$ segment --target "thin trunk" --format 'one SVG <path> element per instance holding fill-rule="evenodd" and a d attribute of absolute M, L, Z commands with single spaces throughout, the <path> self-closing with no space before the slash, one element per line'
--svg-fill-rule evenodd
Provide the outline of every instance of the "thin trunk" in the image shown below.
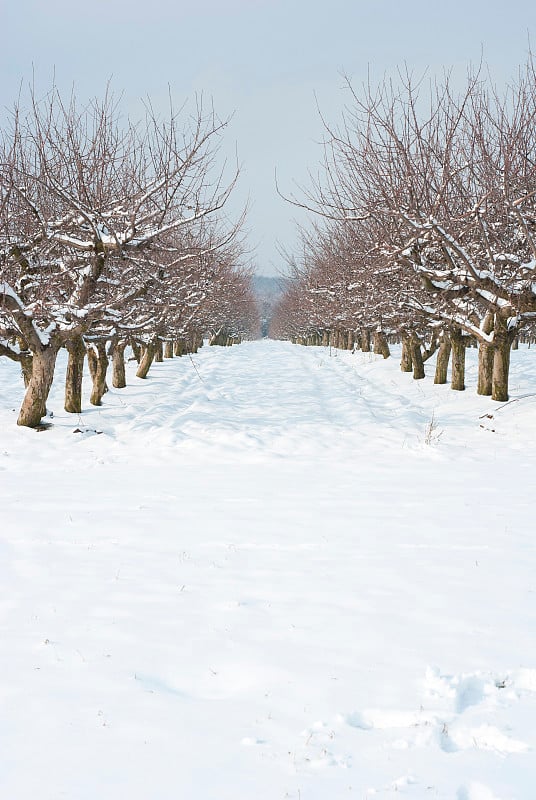
<path fill-rule="evenodd" d="M 107 368 L 109 363 L 106 348 L 105 342 L 99 342 L 96 346 L 97 353 L 93 348 L 88 352 L 92 352 L 94 356 L 93 363 L 93 369 L 94 369 L 92 390 L 90 398 L 91 405 L 100 406 L 102 403 L 102 397 L 108 390 L 106 379 Z M 88 354 L 88 363 L 90 362 L 89 353 Z"/>
<path fill-rule="evenodd" d="M 509 399 L 508 389 L 511 346 L 515 333 L 510 333 L 507 328 L 506 321 L 497 313 L 495 317 L 493 365 L 492 382 L 492 392 L 491 396 L 494 401 L 505 402 Z"/>
<path fill-rule="evenodd" d="M 401 361 L 400 366 L 402 372 L 412 372 L 413 368 L 412 355 L 412 350 L 410 337 L 406 335 L 402 335 L 402 344 Z"/>
<path fill-rule="evenodd" d="M 374 353 L 382 355 L 386 359 L 390 357 L 390 351 L 386 335 L 383 331 L 377 329 L 374 333 Z"/>
<path fill-rule="evenodd" d="M 494 353 L 494 346 L 485 342 L 480 342 L 478 354 L 478 371 L 477 394 L 489 397 L 492 393 L 492 380 Z M 488 312 L 485 317 L 482 326 L 483 333 L 489 334 L 493 331 L 494 323 L 494 313 Z"/>
<path fill-rule="evenodd" d="M 452 349 L 452 364 L 451 387 L 454 390 L 461 391 L 465 390 L 465 359 L 466 351 L 464 339 L 460 329 L 453 329 L 450 334 Z"/>
<path fill-rule="evenodd" d="M 447 384 L 447 379 L 448 366 L 451 353 L 451 343 L 447 334 L 444 334 L 440 343 L 436 362 L 436 366 L 434 380 L 434 384 Z"/>
<path fill-rule="evenodd" d="M 66 344 L 66 348 L 68 352 L 68 361 L 65 382 L 65 400 L 64 407 L 66 412 L 71 413 L 81 413 L 82 409 L 82 383 L 86 348 L 83 340 L 81 336 L 77 336 Z"/>
<path fill-rule="evenodd" d="M 437 350 L 439 346 L 439 341 L 437 335 L 434 333 L 428 348 L 425 347 L 424 351 L 422 354 L 423 362 L 426 362 Z"/>
<path fill-rule="evenodd" d="M 34 351 L 32 373 L 19 414 L 17 424 L 26 427 L 37 427 L 46 413 L 46 403 L 52 383 L 59 345 L 54 344 L 49 345 Z"/>
<path fill-rule="evenodd" d="M 478 354 L 478 371 L 477 394 L 489 397 L 492 393 L 493 375 L 494 351 L 495 349 L 494 345 L 483 342 L 480 342 Z"/>
<path fill-rule="evenodd" d="M 420 340 L 416 333 L 413 332 L 410 336 L 411 355 L 413 367 L 413 378 L 416 380 L 420 380 L 425 378 L 425 373 Z"/>
<path fill-rule="evenodd" d="M 91 345 L 87 350 L 88 367 L 92 381 L 95 379 L 97 368 L 97 354 Z"/>
<path fill-rule="evenodd" d="M 134 357 L 139 365 L 141 358 L 141 348 L 139 344 L 140 343 L 132 342 L 131 345 Z"/>
<path fill-rule="evenodd" d="M 136 373 L 136 377 L 145 379 L 146 378 L 151 365 L 153 361 L 156 349 L 156 343 L 153 341 L 144 346 L 144 350 L 138 369 Z"/>
<path fill-rule="evenodd" d="M 112 384 L 114 388 L 126 388 L 126 378 L 124 352 L 126 347 L 126 342 L 117 342 L 114 347 L 112 353 Z"/>

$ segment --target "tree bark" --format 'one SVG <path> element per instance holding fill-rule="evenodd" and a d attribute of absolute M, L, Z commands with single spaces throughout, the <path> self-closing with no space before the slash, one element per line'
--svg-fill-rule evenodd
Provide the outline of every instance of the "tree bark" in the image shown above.
<path fill-rule="evenodd" d="M 139 343 L 133 341 L 131 344 L 132 349 L 134 357 L 139 365 L 141 358 L 141 348 L 139 344 Z"/>
<path fill-rule="evenodd" d="M 485 342 L 480 342 L 478 354 L 478 370 L 477 393 L 484 396 L 490 396 L 492 393 L 492 381 L 494 354 L 494 346 Z M 482 325 L 482 329 L 486 334 L 490 334 L 494 327 L 494 316 L 491 312 L 486 314 Z"/>
<path fill-rule="evenodd" d="M 156 349 L 156 343 L 152 341 L 144 347 L 144 351 L 137 371 L 136 373 L 136 377 L 144 379 L 146 378 L 149 371 L 151 365 L 153 361 Z"/>
<path fill-rule="evenodd" d="M 401 361 L 400 366 L 402 372 L 412 372 L 413 369 L 412 356 L 411 339 L 406 335 L 402 335 L 402 344 Z"/>
<path fill-rule="evenodd" d="M 425 379 L 425 374 L 424 365 L 421 348 L 421 343 L 416 333 L 412 332 L 410 338 L 412 365 L 413 363 L 413 378 L 416 380 Z"/>
<path fill-rule="evenodd" d="M 78 336 L 66 343 L 66 348 L 68 352 L 68 361 L 65 382 L 65 400 L 64 407 L 66 412 L 71 413 L 81 413 L 82 409 L 82 383 L 86 348 L 82 336 Z"/>
<path fill-rule="evenodd" d="M 159 363 L 163 363 L 163 343 L 162 341 L 159 337 L 156 342 L 155 351 L 155 355 L 154 360 Z"/>
<path fill-rule="evenodd" d="M 462 333 L 460 329 L 453 329 L 450 334 L 452 350 L 452 365 L 451 386 L 452 390 L 461 391 L 465 390 L 465 357 L 466 353 L 465 344 Z"/>
<path fill-rule="evenodd" d="M 90 363 L 90 353 L 93 352 L 93 366 L 94 370 L 92 390 L 90 398 L 91 405 L 100 406 L 102 403 L 102 397 L 108 390 L 106 382 L 106 376 L 108 364 L 108 359 L 105 342 L 98 342 L 96 346 L 97 353 L 93 347 L 88 353 L 88 363 Z"/>
<path fill-rule="evenodd" d="M 451 342 L 446 333 L 442 338 L 440 343 L 436 362 L 436 366 L 434 380 L 434 384 L 447 384 L 447 379 L 448 366 L 451 353 Z"/>
<path fill-rule="evenodd" d="M 20 411 L 17 422 L 18 425 L 28 427 L 37 427 L 46 413 L 46 403 L 53 380 L 55 365 L 60 344 L 51 343 L 44 347 L 34 350 L 33 357 L 32 373 Z"/>
<path fill-rule="evenodd" d="M 117 342 L 114 346 L 112 353 L 112 384 L 114 388 L 126 388 L 126 378 L 124 354 L 126 346 L 126 342 Z"/>
<path fill-rule="evenodd" d="M 361 350 L 364 352 L 370 352 L 371 348 L 370 339 L 370 330 L 367 328 L 361 328 Z"/>
<path fill-rule="evenodd" d="M 484 342 L 480 342 L 478 354 L 478 371 L 477 394 L 484 396 L 489 396 L 492 394 L 493 374 L 494 354 L 495 346 Z"/>
<path fill-rule="evenodd" d="M 386 359 L 390 357 L 390 351 L 386 335 L 383 331 L 377 329 L 374 333 L 374 354 L 380 354 Z"/>
<path fill-rule="evenodd" d="M 506 402 L 509 398 L 508 389 L 511 345 L 515 334 L 508 331 L 505 320 L 497 313 L 495 317 L 494 340 L 493 365 L 492 380 L 492 391 L 491 396 L 493 401 Z"/>
<path fill-rule="evenodd" d="M 173 342 L 169 340 L 166 340 L 164 347 L 164 358 L 173 358 L 174 353 L 173 352 Z"/>
<path fill-rule="evenodd" d="M 22 355 L 20 363 L 21 365 L 21 371 L 24 383 L 25 388 L 28 388 L 32 376 L 33 366 L 33 357 L 30 353 L 26 355 Z"/>

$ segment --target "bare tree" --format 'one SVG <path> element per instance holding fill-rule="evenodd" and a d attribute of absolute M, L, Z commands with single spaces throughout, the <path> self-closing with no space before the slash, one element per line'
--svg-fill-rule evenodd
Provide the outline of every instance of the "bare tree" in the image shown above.
<path fill-rule="evenodd" d="M 144 305 L 145 320 L 139 321 L 144 298 L 161 283 L 161 261 L 184 256 L 183 240 L 173 245 L 172 235 L 194 230 L 202 220 L 222 207 L 234 185 L 236 174 L 225 184 L 222 170 L 215 169 L 219 138 L 226 125 L 210 109 L 207 113 L 200 102 L 189 119 L 171 109 L 164 121 L 147 105 L 145 120 L 137 125 L 121 121 L 118 104 L 110 92 L 81 109 L 74 95 L 66 103 L 55 88 L 42 102 L 32 92 L 28 111 L 16 104 L 10 127 L 1 133 L 0 278 L 0 353 L 19 360 L 31 353 L 32 371 L 18 421 L 20 425 L 37 426 L 44 413 L 58 349 L 68 343 L 73 361 L 73 396 L 66 402 L 70 411 L 79 409 L 80 337 L 102 342 L 130 325 L 154 326 L 154 303 Z M 102 379 L 93 399 L 99 403 Z"/>

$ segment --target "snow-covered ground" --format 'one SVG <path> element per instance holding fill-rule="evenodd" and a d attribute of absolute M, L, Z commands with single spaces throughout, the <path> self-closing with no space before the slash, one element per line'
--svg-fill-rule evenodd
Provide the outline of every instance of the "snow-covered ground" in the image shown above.
<path fill-rule="evenodd" d="M 155 364 L 145 382 L 131 377 L 128 389 L 108 392 L 101 409 L 88 408 L 80 418 L 62 412 L 62 363 L 50 399 L 53 427 L 41 433 L 15 425 L 22 389 L 16 365 L 0 359 L 0 797 L 9 800 L 319 800 L 360 799 L 529 800 L 536 796 L 536 536 L 534 489 L 536 466 L 536 351 L 523 349 L 512 354 L 512 402 L 503 406 L 475 395 L 475 351 L 469 351 L 468 390 L 461 394 L 399 373 L 397 352 L 392 359 L 263 341 L 226 349 L 204 347 L 198 355 Z"/>

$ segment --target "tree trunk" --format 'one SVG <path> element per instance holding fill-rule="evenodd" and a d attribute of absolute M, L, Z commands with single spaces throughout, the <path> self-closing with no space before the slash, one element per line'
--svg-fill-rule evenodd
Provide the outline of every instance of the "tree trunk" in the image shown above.
<path fill-rule="evenodd" d="M 184 354 L 184 342 L 182 338 L 178 338 L 174 343 L 174 354 L 175 356 L 180 357 Z M 210 343 L 212 344 L 212 340 Z"/>
<path fill-rule="evenodd" d="M 169 340 L 166 340 L 164 347 L 164 358 L 173 358 L 173 342 Z"/>
<path fill-rule="evenodd" d="M 412 372 L 413 368 L 412 357 L 411 339 L 406 335 L 402 335 L 402 344 L 401 361 L 400 366 L 402 372 Z"/>
<path fill-rule="evenodd" d="M 434 384 L 447 384 L 447 379 L 448 366 L 451 353 L 451 343 L 447 334 L 444 334 L 440 343 L 436 362 L 436 366 L 434 380 Z"/>
<path fill-rule="evenodd" d="M 28 388 L 32 376 L 33 366 L 33 358 L 31 354 L 26 355 L 22 355 L 20 363 L 21 365 L 21 371 L 24 383 L 25 388 Z"/>
<path fill-rule="evenodd" d="M 390 351 L 386 335 L 383 331 L 377 329 L 374 333 L 374 354 L 380 354 L 386 359 L 390 357 Z"/>
<path fill-rule="evenodd" d="M 117 342 L 114 346 L 112 353 L 112 384 L 114 388 L 126 388 L 126 379 L 124 353 L 126 346 L 126 342 Z"/>
<path fill-rule="evenodd" d="M 451 388 L 454 390 L 461 391 L 465 390 L 465 358 L 466 352 L 464 339 L 460 329 L 453 329 L 450 334 L 452 350 L 452 365 Z"/>
<path fill-rule="evenodd" d="M 155 351 L 155 356 L 154 360 L 159 363 L 163 363 L 163 343 L 162 341 L 159 337 L 156 342 Z"/>
<path fill-rule="evenodd" d="M 92 390 L 90 398 L 91 405 L 100 406 L 102 403 L 102 397 L 108 390 L 106 382 L 106 376 L 108 364 L 108 357 L 106 353 L 106 347 L 105 342 L 100 342 L 96 345 L 97 353 L 93 347 L 88 353 L 88 363 L 90 363 L 90 353 L 93 352 L 93 369 L 94 369 Z"/>
<path fill-rule="evenodd" d="M 505 402 L 509 399 L 508 389 L 511 345 L 515 334 L 509 333 L 504 319 L 497 314 L 495 318 L 494 341 L 493 366 L 492 379 L 492 399 L 496 401 Z"/>
<path fill-rule="evenodd" d="M 52 383 L 59 345 L 52 343 L 33 352 L 33 360 L 32 373 L 20 411 L 17 424 L 26 427 L 37 427 L 46 413 L 46 403 Z"/>
<path fill-rule="evenodd" d="M 68 361 L 65 382 L 65 400 L 64 407 L 66 412 L 71 413 L 81 413 L 82 409 L 82 383 L 86 348 L 83 340 L 81 336 L 77 336 L 66 344 L 66 348 L 68 352 Z"/>
<path fill-rule="evenodd" d="M 153 361 L 156 349 L 156 343 L 152 341 L 144 347 L 144 351 L 137 371 L 136 373 L 136 377 L 144 379 L 146 378 L 151 365 Z"/>
<path fill-rule="evenodd" d="M 493 371 L 494 355 L 495 346 L 487 343 L 480 342 L 478 354 L 478 371 L 477 394 L 489 397 L 492 393 Z"/>
<path fill-rule="evenodd" d="M 492 393 L 492 380 L 494 353 L 494 345 L 480 341 L 478 355 L 478 371 L 477 394 L 489 397 Z M 485 317 L 482 326 L 483 333 L 489 334 L 493 331 L 494 325 L 494 313 L 488 312 Z"/>
<path fill-rule="evenodd" d="M 413 367 L 413 378 L 416 380 L 424 379 L 425 377 L 424 363 L 422 358 L 421 343 L 417 335 L 413 332 L 410 337 L 411 352 L 411 356 Z"/>
<path fill-rule="evenodd" d="M 139 344 L 139 343 L 132 341 L 131 346 L 134 357 L 138 364 L 140 363 L 141 357 L 141 348 Z"/>
<path fill-rule="evenodd" d="M 370 332 L 368 328 L 361 328 L 361 350 L 364 352 L 370 352 L 371 348 L 370 343 Z"/>

